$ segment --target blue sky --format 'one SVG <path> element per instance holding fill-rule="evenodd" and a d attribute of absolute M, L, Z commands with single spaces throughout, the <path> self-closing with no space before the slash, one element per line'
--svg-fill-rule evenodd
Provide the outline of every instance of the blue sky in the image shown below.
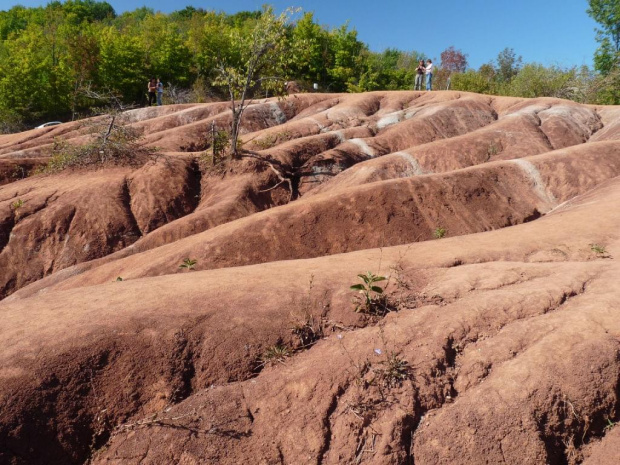
<path fill-rule="evenodd" d="M 374 51 L 381 51 L 389 46 L 403 50 L 418 50 L 438 60 L 441 51 L 452 45 L 468 54 L 469 65 L 476 68 L 494 58 L 504 47 L 510 47 L 527 62 L 535 62 L 565 66 L 592 64 L 592 57 L 597 47 L 594 30 L 596 23 L 586 14 L 587 0 L 410 0 L 357 0 L 313 0 L 272 0 L 173 0 L 107 0 L 118 13 L 146 5 L 154 10 L 168 13 L 189 5 L 231 13 L 239 11 L 260 9 L 262 3 L 270 3 L 279 11 L 289 6 L 300 6 L 305 11 L 313 11 L 318 22 L 324 25 L 337 26 L 349 21 L 350 26 L 358 31 L 358 37 Z M 0 10 L 6 10 L 17 4 L 28 6 L 46 5 L 48 0 L 0 0 Z"/>

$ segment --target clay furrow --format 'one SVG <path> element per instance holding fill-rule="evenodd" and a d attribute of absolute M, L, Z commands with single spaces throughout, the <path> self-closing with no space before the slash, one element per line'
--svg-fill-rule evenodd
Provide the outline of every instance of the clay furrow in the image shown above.
<path fill-rule="evenodd" d="M 596 118 L 599 124 L 599 125 L 594 128 L 588 138 L 584 143 L 589 143 L 591 138 L 598 132 L 603 130 L 605 127 L 604 123 L 601 117 L 597 111 L 595 107 L 592 111 Z"/>
<path fill-rule="evenodd" d="M 130 181 L 126 178 L 125 178 L 121 187 L 120 200 L 123 205 L 129 221 L 129 226 L 130 232 L 137 232 L 138 237 L 143 237 L 144 235 L 143 231 L 140 228 L 136 217 L 133 211 L 132 204 L 132 200 L 130 192 L 129 183 Z"/>
<path fill-rule="evenodd" d="M 8 244 L 14 227 L 16 223 L 15 220 L 15 212 L 11 212 L 11 214 L 7 216 L 4 222 L 0 223 L 0 253 L 1 255 L 5 248 Z"/>
<path fill-rule="evenodd" d="M 542 127 L 542 121 L 538 114 L 543 111 L 547 110 L 552 107 L 548 107 L 543 110 L 540 110 L 534 111 L 533 115 L 535 120 L 537 124 L 537 128 L 540 133 L 547 144 L 551 151 L 555 150 L 555 148 L 549 137 Z"/>
<path fill-rule="evenodd" d="M 344 394 L 348 388 L 348 382 L 342 386 L 338 386 L 336 392 L 332 395 L 332 399 L 323 419 L 324 435 L 324 440 L 320 450 L 318 452 L 318 458 L 317 465 L 322 465 L 325 461 L 325 456 L 330 449 L 330 445 L 332 440 L 332 417 L 337 409 L 339 404 L 339 400 Z"/>

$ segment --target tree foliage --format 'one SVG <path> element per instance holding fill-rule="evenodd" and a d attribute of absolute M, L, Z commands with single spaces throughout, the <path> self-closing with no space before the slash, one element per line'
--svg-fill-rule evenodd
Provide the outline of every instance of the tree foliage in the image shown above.
<path fill-rule="evenodd" d="M 450 47 L 442 52 L 440 56 L 441 58 L 441 68 L 451 73 L 462 73 L 466 71 L 467 67 L 467 55 L 460 50 L 454 48 L 454 46 L 450 46 Z"/>
<path fill-rule="evenodd" d="M 589 0 L 589 8 L 586 12 L 602 27 L 597 32 L 597 41 L 601 44 L 595 55 L 595 68 L 605 76 L 614 69 L 620 66 L 620 0 Z"/>
<path fill-rule="evenodd" d="M 496 78 L 500 82 L 509 83 L 519 72 L 522 66 L 522 57 L 516 55 L 514 49 L 506 47 L 498 55 L 496 60 L 497 64 L 495 71 Z"/>
<path fill-rule="evenodd" d="M 276 17 L 271 7 L 265 7 L 256 19 L 252 18 L 253 26 L 248 34 L 239 34 L 235 29 L 230 33 L 225 49 L 213 50 L 217 55 L 217 77 L 214 82 L 227 90 L 231 106 L 232 116 L 231 139 L 231 149 L 234 157 L 238 155 L 238 149 L 237 144 L 242 116 L 248 105 L 248 97 L 262 89 L 277 94 L 283 93 L 285 77 L 290 56 L 286 41 L 287 26 L 294 11 L 288 10 Z"/>
<path fill-rule="evenodd" d="M 190 6 L 167 15 L 146 7 L 118 14 L 108 2 L 95 0 L 54 0 L 45 6 L 30 8 L 15 6 L 0 13 L 0 114 L 8 121 L 18 121 L 31 125 L 48 120 L 65 120 L 79 117 L 97 104 L 81 90 L 112 91 L 128 103 L 146 103 L 146 83 L 151 76 L 159 77 L 166 85 L 168 102 L 201 102 L 231 98 L 228 86 L 222 80 L 222 67 L 236 85 L 245 85 L 241 75 L 247 76 L 249 53 L 253 45 L 253 33 L 266 17 L 278 17 L 272 10 L 244 11 L 231 15 Z M 358 38 L 357 31 L 348 24 L 332 27 L 319 25 L 312 13 L 306 13 L 281 28 L 276 50 L 258 64 L 246 92 L 246 97 L 272 95 L 279 80 L 263 80 L 268 76 L 297 81 L 301 90 L 311 90 L 316 82 L 320 91 L 341 92 L 412 89 L 418 60 L 430 58 L 418 50 L 405 51 L 392 48 L 374 52 Z M 589 0 L 588 12 L 600 25 L 597 38 L 600 46 L 593 58 L 597 74 L 524 63 L 512 48 L 504 48 L 495 59 L 475 70 L 467 68 L 467 54 L 455 47 L 444 50 L 434 76 L 434 88 L 443 89 L 449 76 L 452 89 L 504 95 L 560 95 L 597 103 L 620 103 L 617 87 L 620 52 L 620 0 Z M 242 95 L 234 90 L 234 99 Z"/>

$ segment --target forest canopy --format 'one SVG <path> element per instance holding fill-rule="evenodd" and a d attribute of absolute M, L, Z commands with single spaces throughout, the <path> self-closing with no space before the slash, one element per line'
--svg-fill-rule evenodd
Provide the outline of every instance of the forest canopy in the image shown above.
<path fill-rule="evenodd" d="M 44 7 L 30 8 L 16 6 L 0 13 L 0 118 L 5 128 L 20 122 L 30 124 L 51 119 L 69 120 L 84 116 L 99 103 L 90 98 L 93 92 L 114 93 L 128 103 L 145 104 L 146 81 L 151 77 L 159 77 L 166 85 L 166 98 L 173 103 L 214 101 L 225 98 L 225 90 L 215 85 L 217 64 L 223 59 L 232 64 L 242 56 L 236 46 L 238 38 L 250 33 L 262 13 L 258 11 L 229 14 L 190 7 L 167 14 L 144 7 L 118 15 L 106 1 L 84 0 L 52 1 Z M 311 13 L 300 13 L 288 27 L 286 37 L 286 63 L 277 63 L 281 79 L 296 81 L 302 89 L 311 90 L 316 82 L 320 91 L 345 92 L 412 89 L 418 60 L 430 58 L 420 50 L 389 49 L 376 53 L 358 39 L 356 30 L 347 24 L 331 27 L 320 25 Z M 617 69 L 612 65 L 601 66 L 602 73 L 585 68 L 562 68 L 531 63 L 524 64 L 511 48 L 503 49 L 495 59 L 475 70 L 468 67 L 465 53 L 453 46 L 441 54 L 434 80 L 434 88 L 519 96 L 556 96 L 584 102 L 619 103 L 616 89 Z"/>

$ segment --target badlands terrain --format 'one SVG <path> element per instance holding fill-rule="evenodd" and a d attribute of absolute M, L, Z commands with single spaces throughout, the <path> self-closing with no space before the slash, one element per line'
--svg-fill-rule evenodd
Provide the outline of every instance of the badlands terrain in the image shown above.
<path fill-rule="evenodd" d="M 48 161 L 54 140 L 85 141 L 83 121 L 0 137 L 0 464 L 472 464 L 620 464 L 620 341 L 620 107 L 588 106 L 554 98 L 524 99 L 451 92 L 378 92 L 362 94 L 301 94 L 253 102 L 243 123 L 244 158 L 213 166 L 201 159 L 205 136 L 213 121 L 222 129 L 230 124 L 230 111 L 225 103 L 179 105 L 131 110 L 125 115 L 157 154 L 139 164 L 70 170 L 55 174 L 32 174 Z M 354 285 L 368 272 L 386 277 L 383 305 L 356 312 Z M 193 269 L 178 267 L 187 259 L 196 260 Z"/>

